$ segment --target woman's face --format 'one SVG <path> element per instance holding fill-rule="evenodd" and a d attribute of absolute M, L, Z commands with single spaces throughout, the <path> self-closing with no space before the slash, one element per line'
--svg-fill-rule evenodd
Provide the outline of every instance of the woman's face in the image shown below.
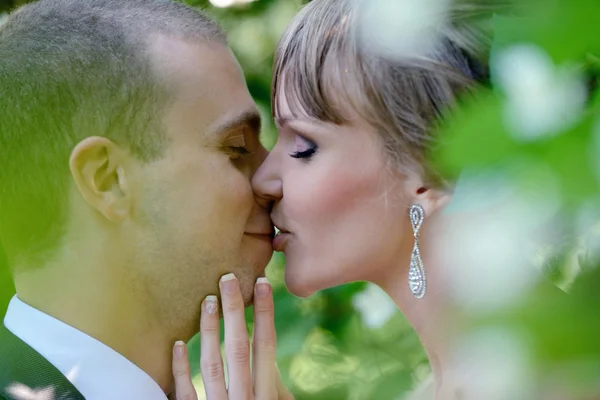
<path fill-rule="evenodd" d="M 295 118 L 285 100 L 285 87 L 279 93 L 280 116 L 278 120 L 279 136 L 276 146 L 254 176 L 253 185 L 258 195 L 274 202 L 271 218 L 281 232 L 274 241 L 275 250 L 284 252 L 286 257 L 286 284 L 293 294 L 304 297 L 322 289 L 357 280 L 377 281 L 385 278 L 386 270 L 404 260 L 408 268 L 410 246 L 405 245 L 413 238 L 408 217 L 409 199 L 406 195 L 408 179 L 389 166 L 382 142 L 375 130 L 362 121 L 357 120 L 350 126 L 341 126 L 310 119 Z"/>

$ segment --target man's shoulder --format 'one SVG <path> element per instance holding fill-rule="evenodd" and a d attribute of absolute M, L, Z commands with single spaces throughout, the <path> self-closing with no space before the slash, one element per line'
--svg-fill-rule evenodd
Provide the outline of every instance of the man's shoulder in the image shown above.
<path fill-rule="evenodd" d="M 76 400 L 84 398 L 59 370 L 32 348 L 11 332 L 0 322 L 0 400 L 11 400 L 12 398 L 8 391 L 11 386 L 18 385 L 23 385 L 31 389 L 52 388 L 57 397 Z"/>

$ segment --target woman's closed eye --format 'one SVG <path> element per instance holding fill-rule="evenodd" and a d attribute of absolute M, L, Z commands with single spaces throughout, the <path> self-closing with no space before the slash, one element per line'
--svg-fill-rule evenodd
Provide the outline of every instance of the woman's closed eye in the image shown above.
<path fill-rule="evenodd" d="M 300 135 L 295 135 L 294 150 L 290 155 L 293 158 L 307 160 L 313 157 L 316 153 L 318 149 L 318 145 L 312 141 Z"/>

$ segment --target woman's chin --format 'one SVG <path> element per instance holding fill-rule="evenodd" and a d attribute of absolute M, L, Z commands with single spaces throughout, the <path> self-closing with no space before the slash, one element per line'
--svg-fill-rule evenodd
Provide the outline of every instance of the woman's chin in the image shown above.
<path fill-rule="evenodd" d="M 302 298 L 306 298 L 312 295 L 320 289 L 316 283 L 314 277 L 309 278 L 306 274 L 302 274 L 292 273 L 292 269 L 288 269 L 286 266 L 285 275 L 285 283 L 288 290 L 291 294 L 297 297 Z"/>

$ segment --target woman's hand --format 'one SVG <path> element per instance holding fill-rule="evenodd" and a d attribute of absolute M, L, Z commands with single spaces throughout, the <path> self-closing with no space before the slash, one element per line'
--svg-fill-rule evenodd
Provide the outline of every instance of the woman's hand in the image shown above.
<path fill-rule="evenodd" d="M 274 324 L 274 307 L 272 289 L 266 278 L 259 278 L 255 286 L 254 297 L 254 329 L 252 355 L 252 372 L 250 365 L 250 345 L 247 332 L 244 311 L 244 305 L 237 278 L 232 273 L 221 278 L 220 287 L 225 328 L 225 344 L 229 383 L 229 388 L 226 388 L 223 363 L 220 350 L 220 334 L 219 309 L 216 296 L 209 296 L 202 302 L 200 331 L 201 349 L 201 371 L 207 400 L 293 400 L 293 397 L 281 381 L 276 364 L 276 336 Z M 197 400 L 197 395 L 192 384 L 186 347 L 183 342 L 177 342 L 174 347 L 173 356 L 173 372 L 175 380 L 175 400 Z"/>

